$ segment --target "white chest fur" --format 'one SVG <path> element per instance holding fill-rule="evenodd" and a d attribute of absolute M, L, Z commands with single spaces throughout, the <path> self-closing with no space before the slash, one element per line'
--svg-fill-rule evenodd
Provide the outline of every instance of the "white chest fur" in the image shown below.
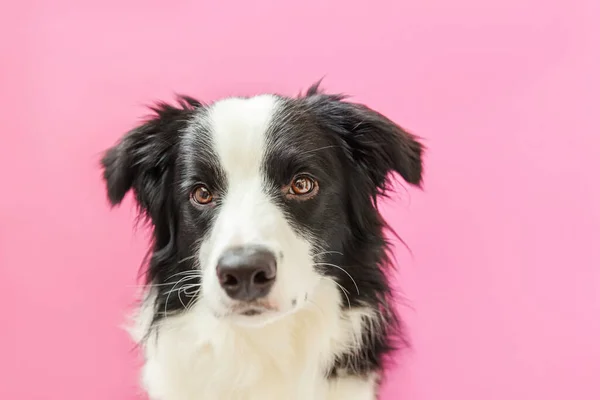
<path fill-rule="evenodd" d="M 376 376 L 367 378 L 343 377 L 332 380 L 325 378 L 324 373 L 338 355 L 356 346 L 364 326 L 373 315 L 370 309 L 356 309 L 342 313 L 339 307 L 339 295 L 335 287 L 325 283 L 315 296 L 328 298 L 316 299 L 314 307 L 307 307 L 287 317 L 260 328 L 251 328 L 235 326 L 217 319 L 204 309 L 201 301 L 186 313 L 162 321 L 157 331 L 150 336 L 144 346 L 146 362 L 142 374 L 142 383 L 152 400 L 373 400 L 376 396 Z M 138 340 L 147 328 L 149 317 L 143 306 L 132 334 Z M 147 307 L 154 299 L 150 296 L 146 303 Z M 332 301 L 334 295 L 338 300 Z"/>

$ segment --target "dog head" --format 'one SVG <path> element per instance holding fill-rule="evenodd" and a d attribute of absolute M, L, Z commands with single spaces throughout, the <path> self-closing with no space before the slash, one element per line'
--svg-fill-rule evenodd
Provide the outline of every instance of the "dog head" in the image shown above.
<path fill-rule="evenodd" d="M 382 115 L 364 106 L 346 101 L 343 96 L 322 94 L 315 85 L 299 98 L 265 95 L 248 98 L 228 98 L 207 106 L 189 97 L 180 97 L 177 107 L 161 103 L 153 108 L 154 115 L 143 124 L 127 133 L 117 145 L 107 151 L 102 161 L 109 200 L 114 205 L 120 203 L 128 191 L 132 190 L 140 210 L 153 226 L 153 245 L 146 278 L 157 290 L 155 318 L 182 311 L 199 301 L 216 317 L 244 323 L 267 322 L 300 309 L 310 302 L 315 289 L 325 280 L 334 280 L 348 306 L 364 303 L 378 303 L 389 291 L 384 271 L 386 243 L 382 231 L 385 225 L 376 208 L 376 197 L 385 193 L 390 173 L 396 172 L 408 183 L 419 186 L 422 176 L 422 146 L 416 138 Z"/>

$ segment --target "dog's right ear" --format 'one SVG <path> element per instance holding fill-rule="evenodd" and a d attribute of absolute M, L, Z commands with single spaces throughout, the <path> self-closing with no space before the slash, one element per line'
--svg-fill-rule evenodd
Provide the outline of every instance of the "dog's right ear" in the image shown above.
<path fill-rule="evenodd" d="M 173 168 L 175 152 L 178 145 L 180 133 L 186 126 L 193 114 L 194 110 L 202 106 L 200 102 L 190 97 L 180 96 L 177 106 L 160 103 L 150 108 L 154 113 L 144 124 L 130 131 L 113 147 L 107 150 L 101 161 L 109 201 L 113 206 L 119 204 L 131 188 L 141 210 L 153 219 L 164 204 L 166 178 Z"/>
<path fill-rule="evenodd" d="M 393 172 L 398 173 L 407 183 L 417 186 L 421 186 L 423 175 L 423 159 L 424 147 L 419 138 L 408 132 L 385 116 L 363 105 L 346 101 L 345 96 L 324 94 L 316 83 L 308 90 L 305 99 L 311 110 L 317 117 L 319 124 L 328 132 L 332 133 L 339 139 L 342 147 L 356 170 L 357 175 L 363 177 L 367 193 L 372 197 L 385 194 L 389 186 L 388 175 Z"/>

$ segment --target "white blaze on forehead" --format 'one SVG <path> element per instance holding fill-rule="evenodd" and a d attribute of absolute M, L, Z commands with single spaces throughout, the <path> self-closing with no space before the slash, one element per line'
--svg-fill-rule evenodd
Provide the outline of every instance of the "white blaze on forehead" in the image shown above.
<path fill-rule="evenodd" d="M 272 245 L 274 232 L 284 228 L 285 219 L 265 192 L 265 178 L 262 172 L 262 166 L 267 140 L 266 135 L 277 106 L 277 97 L 269 95 L 262 95 L 248 99 L 232 98 L 216 102 L 208 112 L 207 119 L 214 149 L 221 168 L 225 172 L 226 187 L 212 233 L 213 238 L 210 264 L 214 262 L 227 247 L 253 244 L 270 246 L 273 251 L 277 245 Z"/>
<path fill-rule="evenodd" d="M 265 147 L 267 130 L 277 107 L 277 97 L 270 95 L 262 95 L 247 99 L 233 98 L 223 100 L 216 103 L 209 109 L 208 116 L 214 147 L 221 165 L 227 176 L 228 181 L 233 184 L 237 180 L 258 177 Z"/>

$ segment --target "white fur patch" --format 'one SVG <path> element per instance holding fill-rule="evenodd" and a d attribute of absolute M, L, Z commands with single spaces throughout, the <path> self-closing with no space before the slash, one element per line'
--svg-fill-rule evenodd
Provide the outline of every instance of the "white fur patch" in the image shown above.
<path fill-rule="evenodd" d="M 286 317 L 259 328 L 239 326 L 217 318 L 200 303 L 183 314 L 163 320 L 144 346 L 146 361 L 142 374 L 142 383 L 152 400 L 314 400 L 374 400 L 376 391 L 375 377 L 364 379 L 350 376 L 329 380 L 323 375 L 337 354 L 341 354 L 355 347 L 362 332 L 364 318 L 374 318 L 373 311 L 367 308 L 341 313 L 339 307 L 340 295 L 332 281 L 323 280 L 314 294 L 314 305 L 306 307 Z M 151 307 L 143 307 L 135 326 L 143 331 L 152 316 Z M 154 300 L 151 294 L 145 304 L 151 304 Z"/>

